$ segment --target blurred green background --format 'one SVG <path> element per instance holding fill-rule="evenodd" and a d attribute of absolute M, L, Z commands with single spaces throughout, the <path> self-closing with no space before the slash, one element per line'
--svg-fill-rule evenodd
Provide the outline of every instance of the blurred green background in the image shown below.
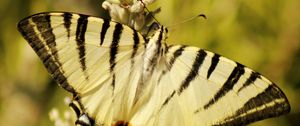
<path fill-rule="evenodd" d="M 292 109 L 290 114 L 275 118 L 269 119 L 252 124 L 253 125 L 261 125 L 284 126 L 295 125 L 300 123 L 300 50 L 300 0 L 253 0 L 249 1 L 235 0 L 220 1 L 212 0 L 157 0 L 157 2 L 149 7 L 150 10 L 158 7 L 162 7 L 162 12 L 155 17 L 166 26 L 178 23 L 186 19 L 202 13 L 209 17 L 206 20 L 199 18 L 186 23 L 170 27 L 169 43 L 173 43 L 191 45 L 197 46 L 220 54 L 243 64 L 261 73 L 274 82 L 284 91 L 290 102 Z M 0 3 L 0 125 L 16 126 L 27 125 L 25 126 L 54 125 L 49 121 L 48 112 L 54 107 L 58 107 L 62 111 L 68 108 L 64 103 L 63 100 L 67 93 L 62 89 L 51 79 L 40 61 L 32 49 L 17 31 L 16 26 L 17 22 L 25 17 L 39 12 L 50 11 L 68 11 L 82 13 L 107 18 L 109 18 L 107 14 L 101 7 L 102 0 L 1 0 Z"/>

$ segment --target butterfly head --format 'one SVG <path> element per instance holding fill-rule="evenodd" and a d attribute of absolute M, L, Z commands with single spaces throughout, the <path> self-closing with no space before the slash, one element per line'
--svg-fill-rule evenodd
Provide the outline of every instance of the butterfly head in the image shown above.
<path fill-rule="evenodd" d="M 150 38 L 154 38 L 156 35 L 157 37 L 160 36 L 162 41 L 166 40 L 168 37 L 168 31 L 167 27 L 164 26 L 156 22 L 155 22 L 151 24 L 145 36 L 148 41 Z"/>

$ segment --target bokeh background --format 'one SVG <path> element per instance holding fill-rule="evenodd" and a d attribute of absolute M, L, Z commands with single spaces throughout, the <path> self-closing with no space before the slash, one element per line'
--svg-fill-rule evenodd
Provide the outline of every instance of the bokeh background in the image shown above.
<path fill-rule="evenodd" d="M 290 114 L 275 118 L 264 120 L 250 125 L 292 126 L 300 123 L 300 47 L 300 0 L 253 0 L 249 1 L 235 0 L 220 1 L 214 0 L 157 0 L 157 2 L 149 7 L 150 10 L 161 6 L 162 12 L 155 17 L 164 25 L 169 26 L 181 22 L 185 19 L 202 13 L 209 17 L 205 20 L 200 18 L 181 24 L 170 27 L 169 43 L 192 45 L 200 47 L 220 54 L 243 64 L 261 73 L 274 82 L 284 91 L 290 102 L 292 109 Z M 50 77 L 36 55 L 27 43 L 17 31 L 16 25 L 18 21 L 25 17 L 39 12 L 50 11 L 68 11 L 82 13 L 106 18 L 110 18 L 105 11 L 101 7 L 102 0 L 1 0 L 0 3 L 0 126 L 15 126 L 48 126 L 54 124 L 49 119 L 48 113 L 54 107 L 59 108 L 62 112 L 68 108 L 64 103 L 64 99 L 68 94 L 55 83 Z"/>

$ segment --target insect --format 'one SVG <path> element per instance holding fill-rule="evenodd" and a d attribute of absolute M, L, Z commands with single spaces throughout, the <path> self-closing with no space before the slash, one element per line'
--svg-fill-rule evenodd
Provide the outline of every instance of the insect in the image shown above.
<path fill-rule="evenodd" d="M 119 23 L 87 15 L 65 12 L 46 12 L 30 16 L 20 21 L 17 28 L 37 54 L 55 81 L 64 89 L 73 94 L 73 99 L 69 106 L 75 111 L 77 118 L 76 124 L 88 126 L 94 125 L 107 126 L 189 126 L 212 125 L 244 125 L 256 121 L 285 114 L 290 111 L 290 105 L 284 93 L 273 83 L 260 74 L 238 63 L 217 54 L 195 47 L 183 45 L 167 45 L 167 29 L 163 26 L 159 26 L 154 32 L 152 36 L 147 39 L 135 30 Z"/>

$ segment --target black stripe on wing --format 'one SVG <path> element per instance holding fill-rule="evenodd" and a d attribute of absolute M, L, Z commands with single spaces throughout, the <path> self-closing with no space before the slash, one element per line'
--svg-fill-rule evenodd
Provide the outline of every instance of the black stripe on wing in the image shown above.
<path fill-rule="evenodd" d="M 71 20 L 73 15 L 70 13 L 66 12 L 63 14 L 64 20 L 64 26 L 67 30 L 67 35 L 69 39 L 70 37 L 70 27 L 72 23 L 71 24 Z"/>
<path fill-rule="evenodd" d="M 85 35 L 87 27 L 88 19 L 87 21 L 88 16 L 84 15 L 80 15 L 80 17 L 78 19 L 76 31 L 76 42 L 79 55 L 80 62 L 82 71 L 85 72 L 86 68 L 86 64 L 85 57 L 86 53 L 85 44 Z M 86 77 L 88 78 L 87 75 Z"/>
<path fill-rule="evenodd" d="M 182 45 L 181 47 L 176 50 L 173 54 L 173 56 L 170 60 L 168 64 L 168 69 L 171 70 L 171 69 L 173 66 L 173 65 L 179 56 L 181 56 L 183 51 L 184 51 L 184 50 L 186 46 Z"/>
<path fill-rule="evenodd" d="M 202 64 L 207 54 L 204 50 L 200 49 L 198 52 L 196 57 L 193 63 L 192 69 L 190 71 L 188 75 L 182 83 L 179 89 L 178 93 L 181 94 L 183 91 L 184 90 L 189 86 L 191 81 L 193 81 L 198 74 L 200 67 Z"/>
<path fill-rule="evenodd" d="M 232 90 L 233 86 L 237 83 L 240 78 L 245 72 L 244 66 L 238 63 L 237 62 L 237 66 L 234 69 L 230 75 L 227 80 L 219 90 L 209 102 L 205 105 L 204 104 L 204 109 L 206 109 L 215 103 L 224 96 L 231 90 Z"/>
<path fill-rule="evenodd" d="M 113 38 L 110 48 L 110 61 L 109 59 L 110 65 L 110 72 L 113 74 L 112 79 L 112 86 L 114 89 L 115 85 L 115 76 L 114 74 L 116 73 L 113 73 L 115 65 L 116 65 L 116 56 L 118 52 L 118 49 L 119 43 L 123 29 L 123 28 L 122 24 L 117 23 L 115 26 L 115 28 L 113 34 Z"/>
<path fill-rule="evenodd" d="M 162 105 L 160 109 L 161 110 L 164 106 L 168 104 L 168 103 L 174 96 L 176 92 L 175 93 L 175 89 L 165 100 Z"/>
<path fill-rule="evenodd" d="M 242 86 L 239 90 L 238 88 L 238 92 L 239 92 L 251 84 L 253 84 L 254 81 L 256 81 L 256 79 L 261 79 L 260 75 L 261 76 L 259 73 L 252 71 L 251 75 L 250 76 Z"/>
<path fill-rule="evenodd" d="M 137 31 L 133 29 L 133 40 L 134 42 L 133 47 L 133 51 L 131 57 L 131 69 L 133 67 L 134 63 L 134 58 L 137 52 L 139 43 L 140 43 L 140 41 Z"/>
<path fill-rule="evenodd" d="M 78 119 L 82 113 L 81 109 L 78 107 L 72 102 L 69 104 L 69 108 L 70 106 L 72 110 L 73 109 Z"/>
<path fill-rule="evenodd" d="M 116 63 L 115 62 L 116 56 L 118 52 L 118 47 L 119 41 L 121 37 L 121 35 L 123 28 L 122 24 L 117 23 L 115 26 L 115 28 L 113 34 L 113 38 L 110 48 L 110 61 L 109 59 L 110 64 L 110 68 L 111 72 L 112 72 L 114 68 Z"/>
<path fill-rule="evenodd" d="M 102 28 L 100 34 L 100 45 L 102 45 L 104 41 L 105 37 L 107 31 L 110 26 L 110 21 L 105 19 L 103 19 L 104 23 L 103 21 Z"/>
<path fill-rule="evenodd" d="M 212 58 L 211 64 L 208 70 L 207 75 L 207 79 L 209 79 L 209 78 L 215 69 L 217 65 L 218 64 L 220 59 L 219 60 L 220 57 L 221 56 L 215 53 L 213 57 Z"/>

